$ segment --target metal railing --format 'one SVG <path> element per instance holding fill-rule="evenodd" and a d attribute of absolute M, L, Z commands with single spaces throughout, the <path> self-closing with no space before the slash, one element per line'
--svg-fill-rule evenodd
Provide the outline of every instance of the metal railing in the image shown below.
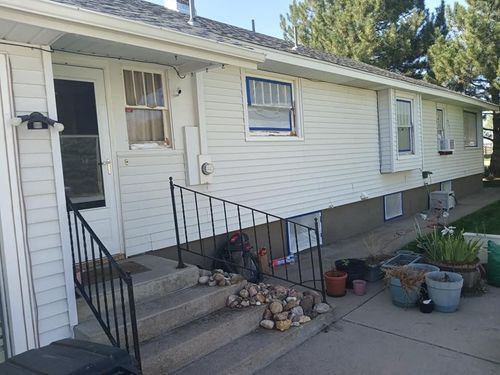
<path fill-rule="evenodd" d="M 129 272 L 125 272 L 116 261 L 96 234 L 69 198 L 66 196 L 67 212 L 73 268 L 74 283 L 78 292 L 86 302 L 111 343 L 114 347 L 119 347 L 134 355 L 139 367 L 141 366 L 140 350 L 132 279 Z"/>
<path fill-rule="evenodd" d="M 175 184 L 171 176 L 170 181 L 171 198 L 177 246 L 178 268 L 184 268 L 183 251 L 216 262 L 227 262 L 227 259 L 222 259 L 217 256 L 222 241 L 227 241 L 234 231 L 244 232 L 252 238 L 251 242 L 256 250 L 266 248 L 270 259 L 269 270 L 260 270 L 263 275 L 281 280 L 294 285 L 298 285 L 319 292 L 326 302 L 326 291 L 323 276 L 322 253 L 318 218 L 313 228 L 285 218 L 243 205 L 222 199 Z M 293 258 L 293 265 L 287 262 L 291 254 Z M 280 265 L 275 264 L 276 260 L 281 260 Z M 242 268 L 241 264 L 232 264 L 237 267 Z M 301 234 L 302 241 L 299 241 L 299 230 Z"/>

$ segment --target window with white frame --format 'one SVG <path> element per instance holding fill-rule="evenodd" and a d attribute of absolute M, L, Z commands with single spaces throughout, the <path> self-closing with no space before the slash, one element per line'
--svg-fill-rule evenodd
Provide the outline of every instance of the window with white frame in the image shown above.
<path fill-rule="evenodd" d="M 446 138 L 445 137 L 445 124 L 444 113 L 444 109 L 440 108 L 436 108 L 436 116 L 437 136 L 439 140 Z"/>
<path fill-rule="evenodd" d="M 464 112 L 463 118 L 464 124 L 464 137 L 465 147 L 478 147 L 478 133 L 477 118 L 476 113 L 468 112 Z"/>
<path fill-rule="evenodd" d="M 246 76 L 246 82 L 248 127 L 249 132 L 253 135 L 272 135 L 297 136 L 294 106 L 294 100 L 293 83 L 256 77 Z"/>
<path fill-rule="evenodd" d="M 167 102 L 165 96 L 165 87 L 163 74 L 132 70 L 123 70 L 126 104 L 125 108 L 127 125 L 128 138 L 131 148 L 140 148 L 145 144 L 167 146 L 171 146 L 169 119 Z"/>
<path fill-rule="evenodd" d="M 403 216 L 403 199 L 402 192 L 398 192 L 391 194 L 384 196 L 384 220 L 386 221 L 397 218 Z"/>
<path fill-rule="evenodd" d="M 398 142 L 398 149 L 399 153 L 412 153 L 414 150 L 413 134 L 414 134 L 413 124 L 412 105 L 412 100 L 396 99 L 396 110 Z"/>

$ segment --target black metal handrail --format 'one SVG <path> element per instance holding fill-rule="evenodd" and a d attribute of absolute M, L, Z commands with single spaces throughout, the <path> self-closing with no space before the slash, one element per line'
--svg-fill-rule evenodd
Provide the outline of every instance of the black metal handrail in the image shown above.
<path fill-rule="evenodd" d="M 282 267 L 275 267 L 271 263 L 270 272 L 260 271 L 266 276 L 282 280 L 291 284 L 298 285 L 320 292 L 326 302 L 326 290 L 323 277 L 322 253 L 319 226 L 317 217 L 313 228 L 264 211 L 216 197 L 185 187 L 175 184 L 170 176 L 170 187 L 177 248 L 178 268 L 185 268 L 182 252 L 186 252 L 215 261 L 229 261 L 217 258 L 217 238 L 224 235 L 227 240 L 233 231 L 248 231 L 253 238 L 253 244 L 256 250 L 265 247 L 269 252 L 270 260 L 275 259 L 273 255 L 284 259 Z M 307 241 L 305 249 L 299 249 L 299 244 L 297 228 L 301 228 L 306 234 Z M 292 245 L 295 245 L 295 255 L 296 263 L 292 265 L 288 264 L 285 257 L 291 253 Z M 294 233 L 291 240 L 289 235 L 285 236 L 291 225 Z M 211 239 L 209 247 L 213 247 L 210 253 L 203 242 Z M 242 265 L 232 264 L 243 269 Z M 234 215 L 228 215 L 231 209 Z M 273 225 L 278 228 L 272 229 Z"/>
<path fill-rule="evenodd" d="M 68 197 L 66 196 L 67 212 L 73 267 L 74 282 L 77 290 L 81 296 L 86 302 L 111 343 L 114 347 L 119 347 L 134 355 L 139 367 L 141 367 L 141 360 L 132 277 L 129 272 L 125 272 L 113 257 L 88 223 Z"/>

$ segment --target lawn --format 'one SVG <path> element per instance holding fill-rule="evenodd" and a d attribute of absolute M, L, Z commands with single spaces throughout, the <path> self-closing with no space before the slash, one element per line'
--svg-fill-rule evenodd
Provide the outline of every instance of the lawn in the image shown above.
<path fill-rule="evenodd" d="M 500 234 L 500 200 L 483 208 L 452 223 L 451 225 L 455 226 L 459 229 L 463 229 L 467 232 L 475 232 L 491 234 Z"/>

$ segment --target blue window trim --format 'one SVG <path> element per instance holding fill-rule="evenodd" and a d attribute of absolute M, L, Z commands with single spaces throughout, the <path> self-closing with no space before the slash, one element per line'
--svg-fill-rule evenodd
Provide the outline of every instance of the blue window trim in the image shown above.
<path fill-rule="evenodd" d="M 396 103 L 398 102 L 402 102 L 409 103 L 410 105 L 410 119 L 411 123 L 409 136 L 410 138 L 410 149 L 399 149 L 399 140 L 398 143 L 398 153 L 413 153 L 414 151 L 414 125 L 413 120 L 414 122 L 413 115 L 413 101 L 408 99 L 400 99 L 396 98 Z M 399 124 L 396 124 L 398 129 L 399 129 Z M 396 112 L 397 114 L 397 110 L 396 108 Z"/>
<path fill-rule="evenodd" d="M 397 192 L 395 193 L 387 194 L 383 196 L 383 206 L 384 222 L 391 221 L 401 217 L 404 215 L 404 207 L 403 192 Z M 386 207 L 385 201 L 388 196 L 397 195 L 395 194 L 399 194 L 401 198 L 401 214 L 390 218 L 387 218 Z"/>
<path fill-rule="evenodd" d="M 293 101 L 293 87 L 292 83 L 281 81 L 274 80 L 255 77 L 247 76 L 245 81 L 246 81 L 247 104 L 249 107 L 252 106 L 252 102 L 250 90 L 250 81 L 264 82 L 282 85 L 290 87 L 290 94 L 292 103 Z M 271 131 L 288 132 L 292 132 L 292 109 L 289 112 L 289 128 L 284 128 L 262 127 L 249 127 L 249 131 Z"/>

